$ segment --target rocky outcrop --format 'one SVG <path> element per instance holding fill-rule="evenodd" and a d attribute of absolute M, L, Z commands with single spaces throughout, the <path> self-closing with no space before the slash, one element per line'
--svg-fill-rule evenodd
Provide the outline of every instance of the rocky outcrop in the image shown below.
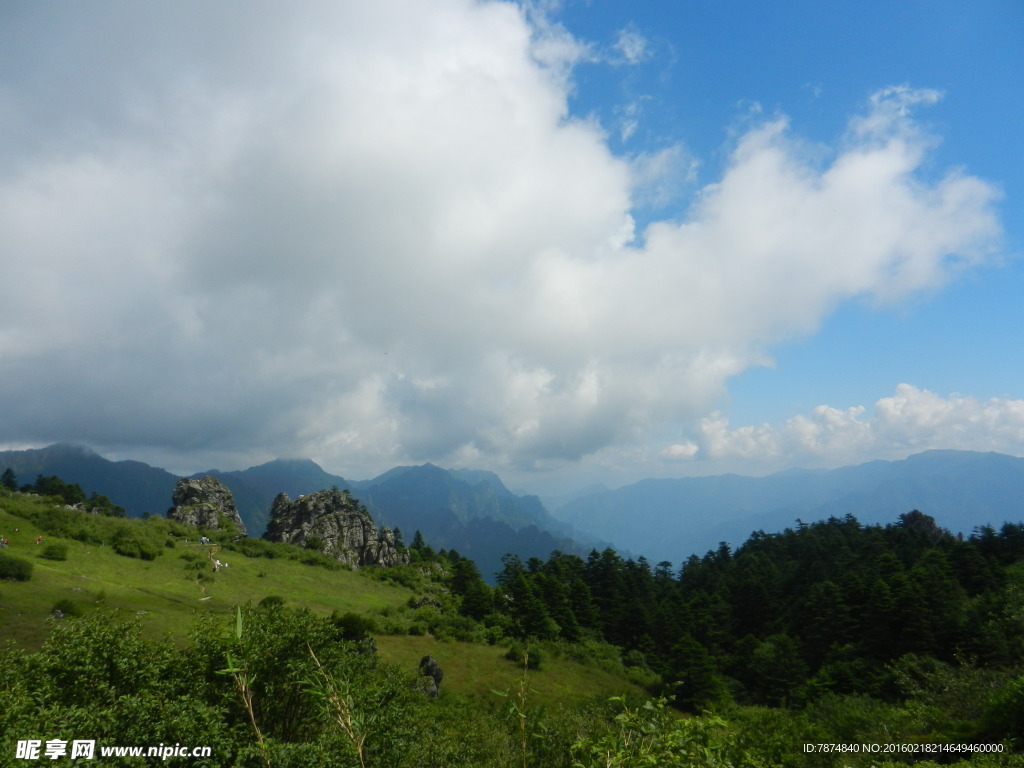
<path fill-rule="evenodd" d="M 198 479 L 184 478 L 179 480 L 172 494 L 172 502 L 174 506 L 167 511 L 167 517 L 183 524 L 203 529 L 233 530 L 243 535 L 247 533 L 233 499 L 231 492 L 218 480 L 210 475 Z"/>
<path fill-rule="evenodd" d="M 408 562 L 408 553 L 398 553 L 393 532 L 387 528 L 378 531 L 365 508 L 346 492 L 335 490 L 324 490 L 297 498 L 294 502 L 283 492 L 273 500 L 270 519 L 264 538 L 272 541 L 285 542 L 316 550 L 354 567 L 369 565 L 391 566 Z"/>
<path fill-rule="evenodd" d="M 444 675 L 443 671 L 435 659 L 431 656 L 427 655 L 422 658 L 419 665 L 420 680 L 417 687 L 425 693 L 430 698 L 437 698 L 439 692 L 439 688 Z"/>

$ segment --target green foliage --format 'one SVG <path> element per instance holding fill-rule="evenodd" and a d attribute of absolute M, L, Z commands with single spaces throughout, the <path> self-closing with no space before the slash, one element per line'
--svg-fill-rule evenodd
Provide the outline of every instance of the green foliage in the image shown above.
<path fill-rule="evenodd" d="M 28 581 L 32 577 L 33 565 L 31 562 L 15 557 L 3 551 L 0 551 L 0 580 Z"/>
<path fill-rule="evenodd" d="M 767 765 L 737 748 L 735 735 L 728 723 L 717 717 L 678 719 L 673 717 L 667 707 L 665 699 L 650 700 L 632 708 L 621 697 L 613 700 L 622 709 L 615 717 L 615 728 L 606 733 L 583 737 L 572 746 L 573 768 L 656 768 L 667 765 L 676 768 L 758 767 Z"/>
<path fill-rule="evenodd" d="M 178 547 L 179 556 L 133 563 L 113 557 L 112 551 L 153 558 L 190 533 L 161 518 L 122 521 L 16 494 L 0 495 L 3 515 L 17 514 L 31 534 L 12 543 L 16 555 L 62 547 L 74 555 L 72 564 L 42 563 L 32 584 L 4 587 L 4 616 L 12 595 L 44 594 L 37 616 L 50 637 L 37 654 L 0 649 L 0 733 L 96 734 L 108 743 L 173 743 L 187 732 L 194 741 L 218 745 L 217 764 L 292 766 L 545 766 L 720 765 L 825 768 L 835 757 L 803 753 L 804 743 L 960 743 L 1004 740 L 1020 749 L 1024 716 L 1024 526 L 982 531 L 962 542 L 946 535 L 921 513 L 904 516 L 894 526 L 862 526 L 850 517 L 771 535 L 757 534 L 735 551 L 722 547 L 673 571 L 671 564 L 624 559 L 609 549 L 582 559 L 555 551 L 548 560 L 508 558 L 497 589 L 486 586 L 473 563 L 454 552 L 419 550 L 415 565 L 341 575 L 302 568 L 300 562 L 322 565 L 314 551 L 213 533 L 216 545 L 270 562 L 232 561 L 231 574 L 210 574 L 205 548 Z M 228 606 L 274 592 L 326 613 L 339 604 L 323 597 L 349 589 L 388 591 L 374 613 L 357 601 L 323 619 L 273 595 L 235 612 L 230 630 L 216 617 L 200 618 L 189 642 L 144 642 L 137 625 L 99 608 L 74 621 L 42 621 L 50 604 L 67 616 L 87 604 L 67 599 L 68 574 L 105 562 L 115 563 L 102 582 L 118 602 L 120 574 L 144 574 L 147 601 L 164 571 L 189 592 L 175 601 L 189 610 Z M 552 690 L 575 690 L 607 670 L 626 688 L 624 666 L 653 690 L 675 694 L 675 705 L 696 714 L 683 718 L 660 701 L 562 707 Z M 415 690 L 412 670 L 423 653 L 452 656 L 440 698 L 430 701 Z M 519 669 L 522 677 L 505 690 L 505 717 L 460 694 L 486 678 L 485 689 L 505 687 Z M 400 637 L 375 639 L 383 651 L 402 646 L 408 673 L 379 661 L 371 634 L 391 631 Z M 859 768 L 879 764 L 876 755 L 844 756 L 843 765 Z M 510 643 L 512 667 L 497 648 L 457 643 Z M 40 547 L 30 544 L 39 531 L 63 540 Z M 569 659 L 588 666 L 560 679 Z M 994 767 L 997 759 L 977 755 L 970 764 Z"/>
<path fill-rule="evenodd" d="M 162 542 L 158 544 L 154 537 L 150 535 L 140 526 L 125 526 L 116 530 L 110 540 L 111 545 L 115 552 L 126 557 L 130 557 L 145 560 L 153 560 L 162 552 Z"/>
<path fill-rule="evenodd" d="M 666 561 L 653 568 L 643 559 L 624 559 L 610 549 L 592 552 L 587 560 L 555 551 L 547 561 L 507 556 L 491 599 L 476 586 L 475 573 L 458 562 L 453 569 L 452 592 L 460 597 L 460 612 L 515 638 L 576 642 L 591 636 L 621 648 L 625 658 L 644 661 L 644 667 L 663 679 L 678 706 L 694 711 L 730 700 L 792 707 L 828 693 L 894 696 L 892 674 L 886 666 L 909 653 L 951 665 L 961 653 L 969 655 L 976 665 L 1016 666 L 1024 663 L 1024 526 L 1005 524 L 999 532 L 985 528 L 964 542 L 939 528 L 933 519 L 915 509 L 888 526 L 863 526 L 850 515 L 771 534 L 756 532 L 735 552 L 725 544 L 701 557 L 691 556 L 676 575 Z"/>
<path fill-rule="evenodd" d="M 44 496 L 54 497 L 67 505 L 74 505 L 84 510 L 97 510 L 100 514 L 116 517 L 126 517 L 126 512 L 124 508 L 115 504 L 106 496 L 94 492 L 88 498 L 80 485 L 73 483 L 67 483 L 57 476 L 48 476 L 38 475 L 34 484 L 24 486 L 21 490 Z M 9 477 L 5 471 L 3 483 L 10 490 L 14 490 L 7 482 L 17 483 L 13 473 L 8 468 Z"/>
<path fill-rule="evenodd" d="M 996 740 L 1009 740 L 1017 750 L 1024 750 L 1024 674 L 998 690 L 992 698 L 984 714 L 983 725 L 987 736 Z"/>
<path fill-rule="evenodd" d="M 53 606 L 50 612 L 56 615 L 58 610 L 63 617 L 79 617 L 83 615 L 83 611 L 80 604 L 68 598 L 61 598 Z"/>
<path fill-rule="evenodd" d="M 504 656 L 505 659 L 520 665 L 530 670 L 536 670 L 540 668 L 543 659 L 543 655 L 537 648 L 533 648 L 516 643 L 508 649 Z"/>
<path fill-rule="evenodd" d="M 375 631 L 376 627 L 373 620 L 363 615 L 352 612 L 341 614 L 335 610 L 329 619 L 337 629 L 344 640 L 359 643 L 372 641 L 371 633 Z"/>
<path fill-rule="evenodd" d="M 0 477 L 0 487 L 12 492 L 17 490 L 18 488 L 16 475 L 10 467 L 7 467 Z"/>
<path fill-rule="evenodd" d="M 46 559 L 56 561 L 65 561 L 67 557 L 68 548 L 66 543 L 52 543 L 45 545 L 40 553 L 40 557 Z"/>

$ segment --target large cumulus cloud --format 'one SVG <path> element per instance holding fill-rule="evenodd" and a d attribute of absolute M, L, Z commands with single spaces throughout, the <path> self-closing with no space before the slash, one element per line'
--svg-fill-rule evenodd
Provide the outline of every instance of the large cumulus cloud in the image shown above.
<path fill-rule="evenodd" d="M 796 463 L 810 466 L 856 463 L 873 458 L 901 458 L 911 453 L 932 449 L 951 449 L 1016 453 L 1024 439 L 1024 400 L 1001 397 L 982 399 L 956 393 L 946 396 L 904 383 L 897 386 L 893 394 L 876 400 L 871 410 L 859 405 L 841 409 L 825 405 L 817 406 L 811 413 L 794 416 L 781 423 L 730 427 L 728 419 L 718 412 L 702 418 L 695 440 L 669 446 L 661 454 L 666 461 L 675 461 L 702 458 L 737 461 L 742 465 L 779 469 Z"/>
<path fill-rule="evenodd" d="M 572 64 L 588 49 L 555 25 L 531 18 L 517 5 L 496 2 L 379 0 L 349 3 L 232 4 L 163 3 L 82 7 L 21 6 L 4 30 L 7 70 L 21 73 L 0 87 L 7 139 L 0 151 L 0 219 L 6 270 L 0 286 L 0 366 L 1 432 L 15 442 L 82 439 L 113 450 L 137 447 L 237 461 L 301 454 L 356 473 L 410 460 L 461 461 L 496 467 L 544 467 L 647 442 L 671 424 L 684 432 L 712 408 L 729 377 L 760 361 L 773 342 L 812 331 L 839 302 L 862 295 L 884 302 L 937 286 L 993 251 L 999 235 L 993 186 L 962 172 L 922 173 L 933 140 L 910 113 L 938 95 L 897 86 L 875 94 L 832 147 L 808 146 L 782 115 L 758 121 L 737 138 L 726 168 L 675 218 L 635 232 L 630 210 L 641 195 L 637 164 L 612 152 L 601 127 L 568 113 Z"/>

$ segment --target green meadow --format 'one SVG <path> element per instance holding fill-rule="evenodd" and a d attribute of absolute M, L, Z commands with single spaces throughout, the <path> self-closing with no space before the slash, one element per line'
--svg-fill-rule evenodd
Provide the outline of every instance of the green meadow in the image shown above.
<path fill-rule="evenodd" d="M 135 527 L 164 543 L 152 560 L 122 556 L 106 543 L 89 543 L 48 533 L 29 519 L 54 507 L 50 501 L 24 494 L 0 496 L 0 535 L 10 539 L 5 553 L 33 564 L 29 581 L 0 580 L 0 637 L 28 650 L 37 650 L 54 627 L 53 607 L 69 599 L 82 614 L 99 612 L 140 622 L 144 638 L 183 643 L 200 615 L 223 616 L 227 627 L 237 605 L 256 604 L 268 597 L 280 597 L 286 606 L 306 608 L 319 615 L 357 613 L 394 627 L 396 616 L 417 614 L 407 607 L 422 591 L 399 585 L 367 570 L 334 570 L 287 557 L 247 556 L 222 544 L 200 545 L 198 531 L 191 536 L 171 536 L 166 520 L 86 520 L 98 526 L 109 525 Z M 414 671 L 423 655 L 434 655 L 445 671 L 444 689 L 490 701 L 498 700 L 492 691 L 506 691 L 523 677 L 521 667 L 505 658 L 506 646 L 438 639 L 428 631 L 421 635 L 374 633 L 381 659 Z M 569 704 L 597 697 L 643 692 L 618 664 L 593 665 L 560 656 L 557 651 L 545 653 L 542 670 L 530 671 L 530 685 L 538 702 Z M 53 544 L 66 548 L 66 560 L 49 560 L 42 554 Z M 229 565 L 214 572 L 211 556 Z M 379 621 L 382 614 L 392 617 L 388 622 Z M 428 582 L 424 588 L 437 589 Z"/>

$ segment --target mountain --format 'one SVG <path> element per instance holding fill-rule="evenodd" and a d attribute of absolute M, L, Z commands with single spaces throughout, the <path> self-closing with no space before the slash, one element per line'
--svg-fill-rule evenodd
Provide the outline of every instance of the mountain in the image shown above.
<path fill-rule="evenodd" d="M 553 550 L 582 554 L 593 544 L 578 542 L 569 526 L 553 518 L 536 496 L 518 496 L 509 491 L 494 473 L 476 470 L 448 470 L 429 464 L 395 468 L 371 480 L 352 484 L 351 488 L 368 507 L 378 522 L 403 531 L 407 538 L 418 529 L 432 547 L 453 549 L 475 561 L 484 577 L 489 580 L 502 568 L 501 557 L 510 551 L 525 559 L 532 557 L 547 558 Z"/>
<path fill-rule="evenodd" d="M 272 502 L 280 492 L 295 497 L 335 487 L 342 489 L 353 486 L 345 478 L 328 473 L 310 459 L 278 459 L 245 470 L 224 472 L 212 470 L 192 476 L 209 475 L 217 478 L 231 491 L 248 530 L 255 536 L 259 536 L 267 527 Z"/>
<path fill-rule="evenodd" d="M 77 484 L 89 495 L 95 492 L 109 497 L 114 503 L 123 506 L 131 516 L 141 516 L 145 513 L 164 514 L 170 505 L 172 493 L 179 476 L 138 461 L 110 461 L 89 448 L 71 444 L 59 443 L 44 448 L 13 451 L 0 451 L 0 471 L 9 467 L 16 473 L 19 484 L 33 484 L 38 475 L 51 476 L 56 475 L 66 482 Z"/>
<path fill-rule="evenodd" d="M 273 499 L 281 492 L 293 498 L 331 488 L 350 489 L 369 510 L 376 524 L 404 529 L 409 541 L 418 529 L 431 547 L 453 549 L 474 560 L 487 579 L 502 568 L 501 557 L 511 551 L 522 558 L 547 557 L 554 549 L 582 554 L 592 546 L 604 546 L 599 542 L 578 543 L 570 526 L 553 518 L 536 496 L 518 496 L 509 491 L 494 473 L 476 470 L 446 470 L 431 464 L 395 468 L 371 480 L 353 481 L 329 473 L 309 459 L 279 459 L 243 470 L 225 472 L 213 469 L 190 476 L 195 479 L 212 475 L 230 490 L 247 531 L 254 537 L 266 530 Z M 0 470 L 10 466 L 23 484 L 34 481 L 37 475 L 57 475 L 67 482 L 79 484 L 87 494 L 98 491 L 126 509 L 131 516 L 166 513 L 178 476 L 137 461 L 111 462 L 90 449 L 59 443 L 42 449 L 0 452 Z"/>
<path fill-rule="evenodd" d="M 394 468 L 371 480 L 353 481 L 328 473 L 309 459 L 276 460 L 241 471 L 200 473 L 215 476 L 230 490 L 250 536 L 263 534 L 274 497 L 282 491 L 293 498 L 333 487 L 350 490 L 369 508 L 376 524 L 401 528 L 408 543 L 417 529 L 432 547 L 454 549 L 475 560 L 488 580 L 501 568 L 501 556 L 510 551 L 524 559 L 547 556 L 554 550 L 582 554 L 611 542 L 623 554 L 645 555 L 652 562 L 667 560 L 675 563 L 717 547 L 721 540 L 737 546 L 755 530 L 778 531 L 795 524 L 851 514 L 864 523 L 886 523 L 901 513 L 919 508 L 952 532 L 969 534 L 976 526 L 1021 520 L 1024 495 L 1024 459 L 993 453 L 930 450 L 899 461 L 878 461 L 832 470 L 791 470 L 760 478 L 734 475 L 644 481 L 614 490 L 597 492 L 571 501 L 550 514 L 537 497 L 512 493 L 494 473 L 470 469 L 448 470 L 430 464 Z M 178 476 L 137 461 L 110 461 L 87 448 L 59 443 L 42 449 L 0 452 L 0 470 L 11 466 L 21 483 L 32 483 L 38 475 L 56 475 L 125 507 L 131 516 L 166 513 Z M 600 538 L 586 538 L 579 530 Z"/>
<path fill-rule="evenodd" d="M 702 554 L 724 541 L 737 546 L 755 530 L 778 531 L 797 523 L 852 515 L 863 523 L 887 523 L 900 513 L 918 509 L 935 518 L 939 526 L 968 535 L 976 526 L 1021 520 L 1024 495 L 1024 459 L 1001 454 L 943 450 L 919 453 L 900 461 L 878 461 L 831 470 L 791 470 L 759 478 L 734 475 L 641 481 L 636 484 L 579 498 L 556 509 L 554 516 L 656 562 L 663 560 L 680 563 L 692 554 Z"/>

